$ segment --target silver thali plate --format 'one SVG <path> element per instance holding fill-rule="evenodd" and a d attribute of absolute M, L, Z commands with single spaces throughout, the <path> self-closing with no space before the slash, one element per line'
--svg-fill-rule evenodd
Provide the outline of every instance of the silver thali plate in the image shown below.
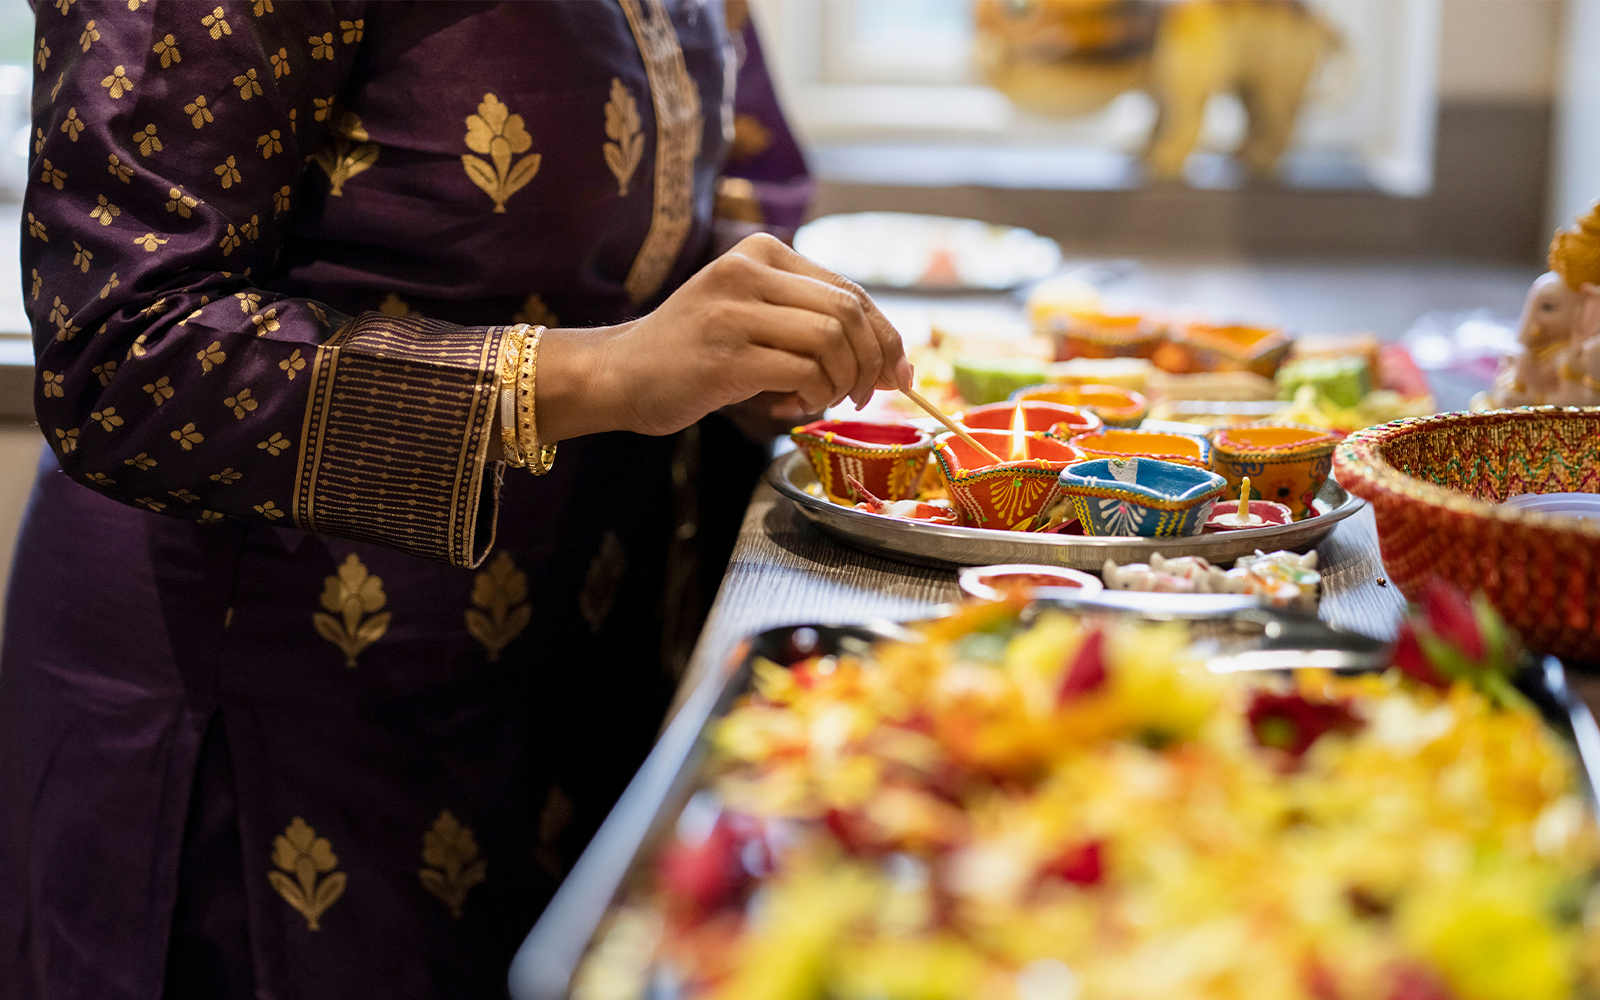
<path fill-rule="evenodd" d="M 865 550 L 914 563 L 944 567 L 1014 563 L 1049 564 L 1099 572 L 1108 558 L 1120 564 L 1147 562 L 1154 552 L 1166 557 L 1199 556 L 1225 567 L 1240 556 L 1263 550 L 1310 551 L 1340 522 L 1365 504 L 1330 478 L 1314 500 L 1319 516 L 1285 525 L 1181 537 L 1085 536 L 1022 532 L 920 523 L 876 515 L 843 507 L 806 491 L 817 478 L 805 454 L 796 451 L 780 456 L 768 470 L 768 479 L 779 493 L 793 501 L 801 514 L 833 537 Z"/>

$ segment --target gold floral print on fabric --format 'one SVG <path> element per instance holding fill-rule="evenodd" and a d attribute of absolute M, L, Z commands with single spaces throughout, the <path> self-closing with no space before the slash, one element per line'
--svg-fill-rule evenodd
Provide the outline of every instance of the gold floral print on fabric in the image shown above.
<path fill-rule="evenodd" d="M 394 292 L 390 292 L 377 308 L 379 312 L 385 315 L 397 318 L 401 318 L 411 315 L 412 311 L 409 305 Z"/>
<path fill-rule="evenodd" d="M 605 131 L 610 140 L 603 145 L 603 154 L 607 165 L 618 181 L 618 197 L 627 197 L 630 180 L 637 168 L 642 157 L 644 142 L 639 115 L 634 97 L 618 78 L 613 77 L 611 85 L 610 97 L 605 107 Z"/>
<path fill-rule="evenodd" d="M 645 66 L 655 115 L 655 175 L 651 225 L 623 285 L 632 302 L 641 303 L 657 293 L 673 267 L 691 228 L 695 160 L 699 154 L 703 121 L 697 87 L 688 72 L 671 17 L 662 0 L 620 0 Z"/>
<path fill-rule="evenodd" d="M 593 632 L 598 632 L 611 611 L 627 567 L 626 552 L 618 534 L 608 529 L 602 539 L 601 544 L 588 569 L 585 583 L 578 600 L 580 613 Z"/>
<path fill-rule="evenodd" d="M 100 40 L 101 36 L 96 26 L 96 20 L 88 20 L 79 38 L 79 43 L 83 52 L 87 53 L 90 49 L 93 42 Z"/>
<path fill-rule="evenodd" d="M 370 137 L 355 113 L 346 111 L 341 114 L 337 124 L 322 147 L 313 156 L 313 160 L 329 177 L 331 184 L 330 196 L 343 196 L 343 186 L 351 177 L 368 169 L 378 160 L 379 146 L 369 141 Z"/>
<path fill-rule="evenodd" d="M 471 599 L 473 606 L 465 611 L 465 620 L 468 631 L 486 649 L 487 662 L 498 662 L 501 651 L 527 627 L 531 618 L 526 575 L 518 569 L 508 552 L 501 551 L 475 576 Z"/>
<path fill-rule="evenodd" d="M 559 849 L 560 837 L 570 824 L 574 811 L 574 803 L 559 785 L 551 785 L 548 791 L 546 801 L 540 813 L 538 827 L 538 842 L 533 851 L 533 857 L 537 864 L 556 880 L 562 878 L 566 867 Z"/>
<path fill-rule="evenodd" d="M 462 917 L 467 893 L 475 886 L 483 882 L 486 876 L 486 860 L 479 858 L 479 849 L 471 829 L 461 824 L 447 809 L 435 819 L 431 829 L 424 834 L 422 855 L 425 866 L 419 870 L 419 877 L 425 889 L 448 906 L 454 920 Z"/>
<path fill-rule="evenodd" d="M 512 317 L 515 323 L 556 327 L 560 325 L 558 316 L 549 308 L 540 295 L 531 293 L 524 302 L 522 308 Z"/>
<path fill-rule="evenodd" d="M 278 871 L 268 871 L 268 880 L 283 899 L 306 919 L 308 931 L 320 930 L 320 917 L 342 896 L 348 879 L 344 872 L 335 871 L 338 861 L 327 838 L 317 836 L 314 829 L 297 815 L 280 835 L 274 838 L 272 860 Z"/>
<path fill-rule="evenodd" d="M 347 668 L 357 667 L 357 655 L 385 634 L 392 618 L 391 613 L 383 610 L 387 601 L 380 578 L 369 573 L 368 569 L 355 553 L 349 553 L 336 573 L 326 578 L 320 602 L 327 612 L 313 612 L 313 625 L 323 638 L 337 646 L 345 655 Z"/>
<path fill-rule="evenodd" d="M 477 113 L 466 117 L 467 132 L 464 142 L 473 152 L 489 156 L 491 163 L 470 155 L 462 155 L 463 166 L 470 179 L 494 201 L 494 213 L 504 214 L 506 201 L 535 177 L 541 162 L 541 154 L 533 153 L 513 162 L 513 155 L 526 153 L 533 143 L 521 116 L 514 114 L 492 93 L 486 93 L 478 106 Z"/>

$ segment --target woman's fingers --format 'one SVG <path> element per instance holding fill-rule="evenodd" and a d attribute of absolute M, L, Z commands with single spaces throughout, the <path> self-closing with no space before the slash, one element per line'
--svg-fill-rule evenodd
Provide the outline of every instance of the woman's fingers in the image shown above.
<path fill-rule="evenodd" d="M 856 297 L 837 287 L 817 279 L 772 268 L 763 269 L 754 290 L 763 300 L 777 307 L 809 312 L 833 321 L 818 327 L 819 333 L 830 334 L 836 329 L 842 336 L 842 343 L 824 343 L 827 350 L 847 349 L 852 357 L 854 371 L 847 393 L 861 407 L 869 400 L 883 363 L 882 347 Z M 804 351 L 799 345 L 774 343 L 769 345 L 792 351 Z"/>
<path fill-rule="evenodd" d="M 753 345 L 783 351 L 817 362 L 830 384 L 829 405 L 835 405 L 845 397 L 854 393 L 863 373 L 844 325 L 836 318 L 825 313 L 804 308 L 781 305 L 762 304 L 752 308 L 749 323 L 749 342 Z M 872 378 L 876 367 L 866 371 L 866 377 Z"/>
<path fill-rule="evenodd" d="M 864 316 L 877 348 L 877 352 L 868 352 L 862 359 L 874 358 L 872 383 L 897 388 L 910 387 L 910 367 L 905 361 L 903 344 L 898 332 L 859 285 L 805 257 L 775 238 L 761 234 L 743 240 L 735 252 L 744 252 L 753 259 L 779 270 L 809 278 L 831 288 L 837 289 L 852 300 Z M 856 400 L 863 405 L 870 394 L 870 383 L 867 391 Z"/>
<path fill-rule="evenodd" d="M 772 391 L 794 394 L 802 413 L 814 413 L 826 409 L 834 398 L 832 382 L 816 359 L 769 347 L 752 346 L 742 359 L 746 375 L 754 382 Z"/>

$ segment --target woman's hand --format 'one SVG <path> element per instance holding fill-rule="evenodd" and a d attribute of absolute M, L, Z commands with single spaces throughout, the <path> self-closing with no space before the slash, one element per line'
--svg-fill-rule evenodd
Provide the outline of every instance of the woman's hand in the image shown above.
<path fill-rule="evenodd" d="M 620 429 L 655 435 L 674 433 L 719 408 L 768 391 L 790 397 L 771 408 L 775 419 L 819 411 L 848 397 L 865 406 L 875 387 L 902 388 L 910 385 L 911 373 L 899 335 L 858 285 L 810 261 L 769 235 L 749 236 L 691 278 L 652 313 L 636 321 L 603 330 L 549 330 L 540 349 L 537 414 L 541 441 L 555 441 L 596 431 Z"/>

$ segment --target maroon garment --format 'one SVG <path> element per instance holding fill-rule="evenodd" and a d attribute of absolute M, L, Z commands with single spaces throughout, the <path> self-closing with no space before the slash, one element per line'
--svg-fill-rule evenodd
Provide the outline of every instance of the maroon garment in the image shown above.
<path fill-rule="evenodd" d="M 672 440 L 613 433 L 564 442 L 551 475 L 500 474 L 484 457 L 497 343 L 507 324 L 603 325 L 647 312 L 705 258 L 715 183 L 727 146 L 723 65 L 729 45 L 718 5 L 647 0 L 445 4 L 60 2 L 37 5 L 35 137 L 23 237 L 23 276 L 39 359 L 37 414 L 50 445 L 19 541 L 0 668 L 0 998 L 296 997 L 496 996 L 515 945 L 650 743 L 671 683 L 658 669 L 662 581 L 673 529 Z M 776 108 L 751 107 L 782 131 Z"/>

